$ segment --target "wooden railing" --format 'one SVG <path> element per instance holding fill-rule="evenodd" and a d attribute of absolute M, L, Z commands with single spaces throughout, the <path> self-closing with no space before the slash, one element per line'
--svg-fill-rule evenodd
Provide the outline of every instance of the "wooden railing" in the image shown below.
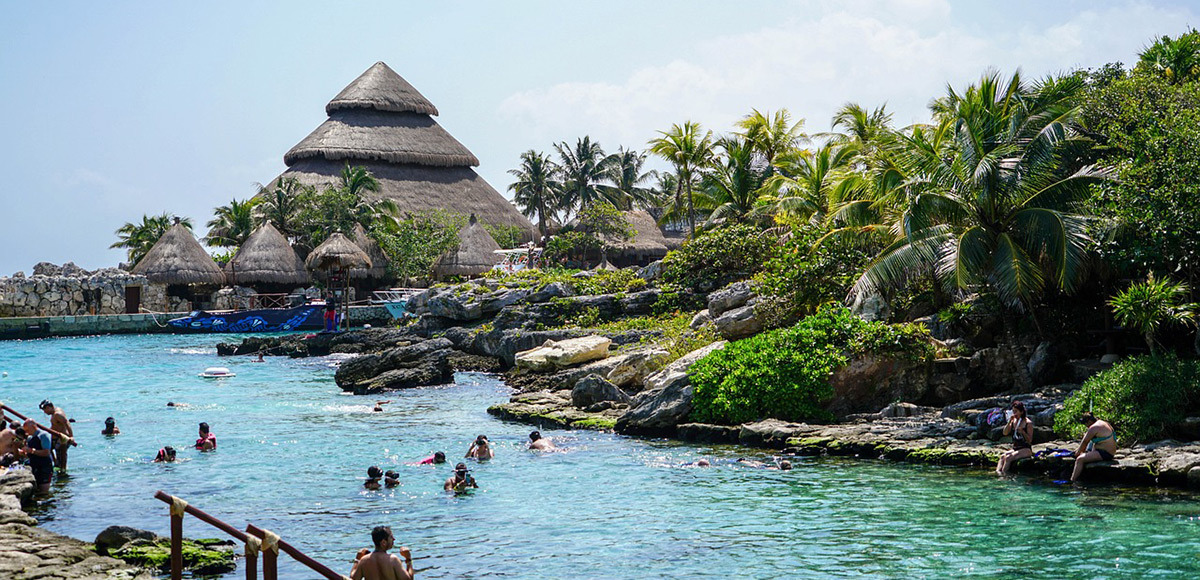
<path fill-rule="evenodd" d="M 249 309 L 278 308 L 285 308 L 289 306 L 289 294 L 280 293 L 278 294 L 256 294 L 249 296 Z"/>
<path fill-rule="evenodd" d="M 280 551 L 284 552 L 300 563 L 329 580 L 343 580 L 344 576 L 334 571 L 304 554 L 271 532 L 260 528 L 252 524 L 248 524 L 243 532 L 195 507 L 185 503 L 177 503 L 177 498 L 158 490 L 153 497 L 170 505 L 171 529 L 171 580 L 181 580 L 183 567 L 182 554 L 183 526 L 183 513 L 189 514 L 203 522 L 213 526 L 240 541 L 246 546 L 245 557 L 246 580 L 257 580 L 257 553 L 262 553 L 263 580 L 277 580 L 277 558 Z M 177 505 L 182 505 L 182 512 L 177 511 Z"/>
<path fill-rule="evenodd" d="M 64 440 L 69 440 L 73 441 L 73 439 L 65 434 L 36 422 L 35 420 L 35 424 L 40 429 L 58 437 Z M 10 413 L 20 419 L 25 420 L 29 418 L 6 405 L 0 404 L 0 411 Z M 2 416 L 3 412 L 0 412 L 0 416 Z"/>

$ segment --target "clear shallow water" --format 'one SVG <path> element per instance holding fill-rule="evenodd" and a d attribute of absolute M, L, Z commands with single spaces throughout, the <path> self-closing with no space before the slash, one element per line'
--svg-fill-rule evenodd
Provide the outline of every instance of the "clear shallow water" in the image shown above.
<path fill-rule="evenodd" d="M 90 541 L 104 526 L 122 524 L 168 533 L 167 509 L 151 495 L 161 488 L 240 528 L 250 522 L 274 531 L 315 558 L 346 574 L 355 549 L 367 546 L 373 525 L 391 524 L 399 543 L 412 547 L 421 578 L 656 578 L 679 577 L 793 578 L 864 577 L 899 578 L 1200 578 L 1200 503 L 1191 495 L 1107 487 L 1065 488 L 1030 479 L 998 480 L 976 471 L 847 460 L 805 459 L 791 472 L 748 469 L 727 464 L 748 450 L 633 439 L 586 431 L 545 431 L 568 451 L 540 456 L 523 450 L 530 426 L 500 422 L 484 413 L 487 406 L 506 399 L 507 389 L 491 376 L 462 374 L 453 385 L 394 393 L 383 414 L 369 411 L 376 398 L 344 395 L 333 383 L 329 359 L 269 359 L 264 364 L 216 356 L 214 345 L 223 339 L 209 336 L 122 336 L 0 343 L 0 399 L 25 413 L 49 397 L 73 416 L 79 445 L 70 452 L 71 480 L 61 484 L 37 515 L 46 528 Z M 497 459 L 472 467 L 482 489 L 472 495 L 452 498 L 440 490 L 451 468 L 404 465 L 441 449 L 455 462 L 480 432 L 497 445 Z M 400 471 L 401 487 L 367 492 L 360 487 L 367 465 Z M 204 455 L 190 449 L 199 421 L 208 421 L 220 440 L 218 452 Z M 169 444 L 180 449 L 175 466 L 149 463 L 158 447 Z M 229 366 L 238 377 L 214 381 L 196 377 L 206 366 Z M 189 517 L 184 532 L 191 537 L 218 537 L 217 531 Z M 314 574 L 281 557 L 281 578 L 310 578 Z M 105 416 L 114 415 L 124 434 L 111 439 L 98 435 Z M 718 460 L 713 469 L 679 467 L 702 456 Z M 166 401 L 188 402 L 185 408 L 166 408 Z"/>

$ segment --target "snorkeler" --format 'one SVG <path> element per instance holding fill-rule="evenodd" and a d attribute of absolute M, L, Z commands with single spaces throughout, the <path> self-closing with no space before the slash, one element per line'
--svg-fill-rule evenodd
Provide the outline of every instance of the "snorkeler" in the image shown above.
<path fill-rule="evenodd" d="M 468 458 L 474 458 L 478 460 L 489 460 L 494 458 L 494 452 L 491 447 L 488 438 L 484 435 L 479 435 L 470 447 L 465 457 Z"/>
<path fill-rule="evenodd" d="M 116 435 L 121 433 L 120 429 L 116 425 L 114 417 L 107 417 L 104 422 L 104 428 L 101 432 L 101 434 L 107 436 L 111 436 Z"/>
<path fill-rule="evenodd" d="M 444 485 L 444 490 L 447 491 L 461 492 L 470 489 L 479 488 L 474 479 L 470 474 L 470 471 L 464 463 L 458 463 L 455 468 L 454 475 L 447 479 Z"/>
<path fill-rule="evenodd" d="M 159 450 L 153 462 L 157 463 L 170 462 L 176 462 L 176 450 L 170 446 L 165 446 Z"/>
<path fill-rule="evenodd" d="M 199 425 L 199 437 L 195 443 L 195 448 L 201 451 L 214 451 L 217 447 L 217 440 L 215 434 L 211 433 L 209 425 L 205 422 L 201 422 Z"/>
<path fill-rule="evenodd" d="M 384 483 L 385 487 L 390 488 L 395 487 L 399 485 L 398 473 L 393 470 L 389 470 L 384 473 Z"/>
<path fill-rule="evenodd" d="M 376 466 L 370 466 L 367 471 L 367 478 L 364 482 L 363 487 L 369 490 L 378 490 L 381 486 L 379 479 L 383 474 L 382 470 Z"/>
<path fill-rule="evenodd" d="M 557 449 L 556 447 L 550 439 L 541 435 L 539 431 L 534 431 L 529 434 L 530 442 L 528 446 L 529 450 L 552 451 Z"/>
<path fill-rule="evenodd" d="M 446 462 L 446 458 L 445 453 L 441 451 L 437 451 L 431 456 L 423 459 L 416 464 L 418 465 L 422 465 L 441 464 Z"/>

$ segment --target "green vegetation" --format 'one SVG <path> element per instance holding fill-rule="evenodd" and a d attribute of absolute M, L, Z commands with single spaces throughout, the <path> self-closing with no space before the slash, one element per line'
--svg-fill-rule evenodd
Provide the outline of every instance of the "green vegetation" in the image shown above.
<path fill-rule="evenodd" d="M 241 246 L 255 229 L 255 207 L 259 201 L 256 197 L 245 201 L 231 200 L 229 205 L 216 208 L 214 219 L 208 222 L 209 231 L 205 239 L 207 245 L 213 247 L 236 248 Z"/>
<path fill-rule="evenodd" d="M 467 225 L 467 217 L 441 210 L 433 210 L 408 214 L 404 218 L 397 217 L 376 221 L 369 233 L 379 244 L 391 263 L 391 269 L 398 279 L 407 282 L 414 279 L 431 278 L 433 267 L 441 255 L 458 245 L 460 230 Z"/>
<path fill-rule="evenodd" d="M 855 355 L 869 353 L 921 359 L 933 356 L 924 330 L 912 325 L 890 325 L 878 322 L 866 322 L 844 309 L 825 309 L 792 327 L 770 331 L 735 342 L 695 363 L 690 372 L 694 392 L 692 420 L 711 423 L 735 424 L 767 418 L 801 421 L 826 421 L 833 418 L 823 408 L 833 393 L 829 380 L 836 369 L 845 364 Z"/>
<path fill-rule="evenodd" d="M 703 291 L 716 289 L 730 282 L 747 278 L 757 273 L 776 251 L 776 239 L 749 225 L 736 225 L 703 232 L 677 250 L 668 253 L 662 263 L 664 280 L 684 287 Z"/>
<path fill-rule="evenodd" d="M 503 225 L 483 224 L 483 227 L 502 249 L 510 249 L 515 248 L 523 243 L 522 241 L 526 235 L 526 230 L 520 227 L 511 225 Z"/>
<path fill-rule="evenodd" d="M 222 544 L 222 540 L 210 539 L 191 540 L 185 539 L 182 545 L 183 564 L 185 570 L 189 570 L 196 574 L 218 574 L 235 569 L 235 555 L 232 549 L 218 549 L 210 546 Z M 170 568 L 170 540 L 164 540 L 156 544 L 128 545 L 110 555 L 134 565 L 167 572 Z"/>
<path fill-rule="evenodd" d="M 193 229 L 190 219 L 177 216 L 165 212 L 159 215 L 153 216 L 143 215 L 141 223 L 126 223 L 115 232 L 119 240 L 111 245 L 110 248 L 127 248 L 127 257 L 130 265 L 136 265 L 167 230 L 171 228 L 176 220 L 189 230 Z"/>
<path fill-rule="evenodd" d="M 1144 356 L 1120 361 L 1111 368 L 1091 378 L 1064 403 L 1064 408 L 1055 415 L 1055 431 L 1063 436 L 1076 439 L 1082 436 L 1086 427 L 1077 421 L 1082 413 L 1090 411 L 1098 418 L 1108 421 L 1113 425 L 1121 444 L 1130 445 L 1136 442 L 1152 442 L 1168 436 L 1170 427 L 1200 407 L 1200 361 L 1178 359 L 1173 355 L 1161 356 Z"/>
<path fill-rule="evenodd" d="M 1144 282 L 1135 283 L 1112 298 L 1109 303 L 1117 320 L 1124 325 L 1135 329 L 1143 335 L 1152 355 L 1157 353 L 1159 347 L 1156 335 L 1161 327 L 1174 324 L 1183 325 L 1195 325 L 1197 311 L 1200 305 L 1183 302 L 1188 292 L 1184 285 L 1174 283 L 1164 279 L 1156 280 L 1152 275 Z"/>
<path fill-rule="evenodd" d="M 793 228 L 791 236 L 767 262 L 754 279 L 761 298 L 754 311 L 767 329 L 787 326 L 827 305 L 841 302 L 870 258 L 869 250 L 861 244 L 841 239 L 834 239 L 820 244 L 816 244 L 819 231 L 809 226 Z"/>

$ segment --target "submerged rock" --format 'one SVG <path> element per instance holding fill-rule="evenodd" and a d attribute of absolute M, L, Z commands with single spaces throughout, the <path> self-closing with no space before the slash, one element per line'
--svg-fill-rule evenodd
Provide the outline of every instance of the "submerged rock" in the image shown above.
<path fill-rule="evenodd" d="M 448 339 L 438 338 L 388 350 L 380 354 L 364 355 L 342 363 L 335 374 L 335 382 L 344 390 L 362 394 L 386 390 L 443 384 L 451 381 L 452 373 L 449 358 L 453 345 Z"/>

